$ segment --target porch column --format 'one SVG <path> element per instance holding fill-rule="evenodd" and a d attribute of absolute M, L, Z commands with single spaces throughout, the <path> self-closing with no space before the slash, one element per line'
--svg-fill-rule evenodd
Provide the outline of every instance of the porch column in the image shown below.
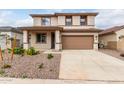
<path fill-rule="evenodd" d="M 59 51 L 60 50 L 62 49 L 61 38 L 60 31 L 58 30 L 56 31 L 55 32 L 55 50 Z"/>
<path fill-rule="evenodd" d="M 23 47 L 24 49 L 28 49 L 29 46 L 28 41 L 28 32 L 29 31 L 25 30 L 23 32 Z"/>
<path fill-rule="evenodd" d="M 98 50 L 98 34 L 95 34 L 94 37 L 94 46 L 93 44 L 94 50 Z"/>

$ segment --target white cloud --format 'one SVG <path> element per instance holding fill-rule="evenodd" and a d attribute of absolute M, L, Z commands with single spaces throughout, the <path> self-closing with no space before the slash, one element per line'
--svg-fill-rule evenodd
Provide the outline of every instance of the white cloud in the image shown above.
<path fill-rule="evenodd" d="M 109 9 L 105 9 L 89 10 L 88 11 L 84 9 L 85 10 L 81 10 L 81 12 L 99 12 L 99 14 L 96 18 L 96 26 L 100 28 L 106 28 L 119 25 L 124 25 L 124 9 L 116 9 L 118 10 L 114 9 L 114 10 Z M 18 14 L 17 12 L 17 15 L 14 11 L 10 10 L 0 10 L 0 26 L 31 26 L 33 24 L 32 19 L 27 13 L 27 16 L 24 16 L 24 15 L 21 17 L 20 18 L 21 14 L 22 13 Z M 61 12 L 68 11 L 61 9 L 49 9 L 47 10 L 46 10 L 42 13 L 48 13 Z M 72 9 L 71 11 L 73 11 Z M 74 11 L 76 11 L 75 9 Z M 37 13 L 37 10 L 36 11 Z"/>
<path fill-rule="evenodd" d="M 0 11 L 0 26 L 16 26 L 14 27 L 21 26 L 31 26 L 32 24 L 32 18 L 30 16 L 26 18 L 24 17 L 25 18 L 21 17 L 23 18 L 17 18 L 18 14 L 17 15 L 14 11 L 10 11 L 2 10 L 4 11 Z"/>
<path fill-rule="evenodd" d="M 106 28 L 119 25 L 124 25 L 124 10 L 122 9 L 123 10 L 119 9 L 115 10 L 116 9 L 113 10 L 109 9 L 111 10 L 107 9 L 103 9 L 105 10 L 95 10 L 100 13 L 99 14 L 96 18 L 96 25 L 97 27 Z"/>
<path fill-rule="evenodd" d="M 14 13 L 11 11 L 0 11 L 0 26 L 2 26 L 12 23 L 9 21 L 9 17 Z"/>
<path fill-rule="evenodd" d="M 17 26 L 32 26 L 33 22 L 31 17 L 28 17 L 28 18 L 17 20 L 16 20 L 14 25 Z"/>

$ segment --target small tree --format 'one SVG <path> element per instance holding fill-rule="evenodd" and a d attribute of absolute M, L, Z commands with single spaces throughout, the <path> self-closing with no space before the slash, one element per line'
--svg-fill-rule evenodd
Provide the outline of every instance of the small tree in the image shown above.
<path fill-rule="evenodd" d="M 1 46 L 0 44 L 0 61 L 3 61 L 2 51 Z M 1 36 L 1 31 L 0 34 Z"/>
<path fill-rule="evenodd" d="M 11 58 L 11 62 L 12 62 L 14 53 L 14 49 L 16 46 L 16 35 L 17 37 L 16 33 L 15 35 L 12 48 Z"/>
<path fill-rule="evenodd" d="M 2 54 L 2 50 L 0 46 L 0 60 L 3 61 L 3 66 L 5 63 L 12 62 L 14 53 L 14 49 L 16 46 L 16 35 L 15 33 L 14 42 L 12 42 L 13 44 L 11 52 L 11 56 L 9 53 L 8 48 L 8 44 L 10 39 L 8 38 L 10 38 L 6 33 L 5 38 L 5 42 L 6 44 L 5 45 L 4 56 Z M 1 39 L 0 43 L 2 41 Z"/>
<path fill-rule="evenodd" d="M 0 47 L 0 60 L 2 63 L 3 59 L 2 52 L 1 45 Z"/>

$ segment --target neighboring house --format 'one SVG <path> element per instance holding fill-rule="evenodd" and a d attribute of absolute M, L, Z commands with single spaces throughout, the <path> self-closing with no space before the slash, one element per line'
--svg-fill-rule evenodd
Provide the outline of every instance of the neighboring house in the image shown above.
<path fill-rule="evenodd" d="M 8 26 L 6 27 L 0 27 L 0 45 L 2 49 L 8 48 L 12 48 L 13 44 L 13 41 L 16 33 L 16 47 L 21 47 L 23 38 L 23 34 L 19 29 Z"/>
<path fill-rule="evenodd" d="M 23 46 L 26 50 L 27 49 L 30 47 L 34 47 L 39 50 L 52 49 L 58 50 L 65 49 L 93 49 L 97 50 L 98 48 L 98 32 L 99 32 L 102 30 L 95 28 L 95 18 L 98 13 L 56 13 L 54 14 L 33 14 L 29 15 L 33 18 L 33 26 L 29 27 L 23 27 L 19 28 L 23 31 Z"/>
<path fill-rule="evenodd" d="M 119 51 L 124 51 L 124 26 L 117 26 L 107 29 L 106 30 L 99 33 L 99 42 L 103 44 L 104 44 L 105 48 L 114 49 L 121 50 Z"/>

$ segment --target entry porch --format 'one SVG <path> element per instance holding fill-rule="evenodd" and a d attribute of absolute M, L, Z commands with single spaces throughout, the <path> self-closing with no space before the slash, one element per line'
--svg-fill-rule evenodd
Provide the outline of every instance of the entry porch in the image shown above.
<path fill-rule="evenodd" d="M 62 28 L 60 27 L 53 27 L 49 26 L 51 27 L 25 27 L 21 28 L 23 32 L 23 48 L 26 49 L 27 49 L 31 47 L 37 48 L 36 49 L 41 51 L 43 50 L 50 49 L 54 49 L 58 51 L 62 49 L 61 38 L 61 34 Z"/>

